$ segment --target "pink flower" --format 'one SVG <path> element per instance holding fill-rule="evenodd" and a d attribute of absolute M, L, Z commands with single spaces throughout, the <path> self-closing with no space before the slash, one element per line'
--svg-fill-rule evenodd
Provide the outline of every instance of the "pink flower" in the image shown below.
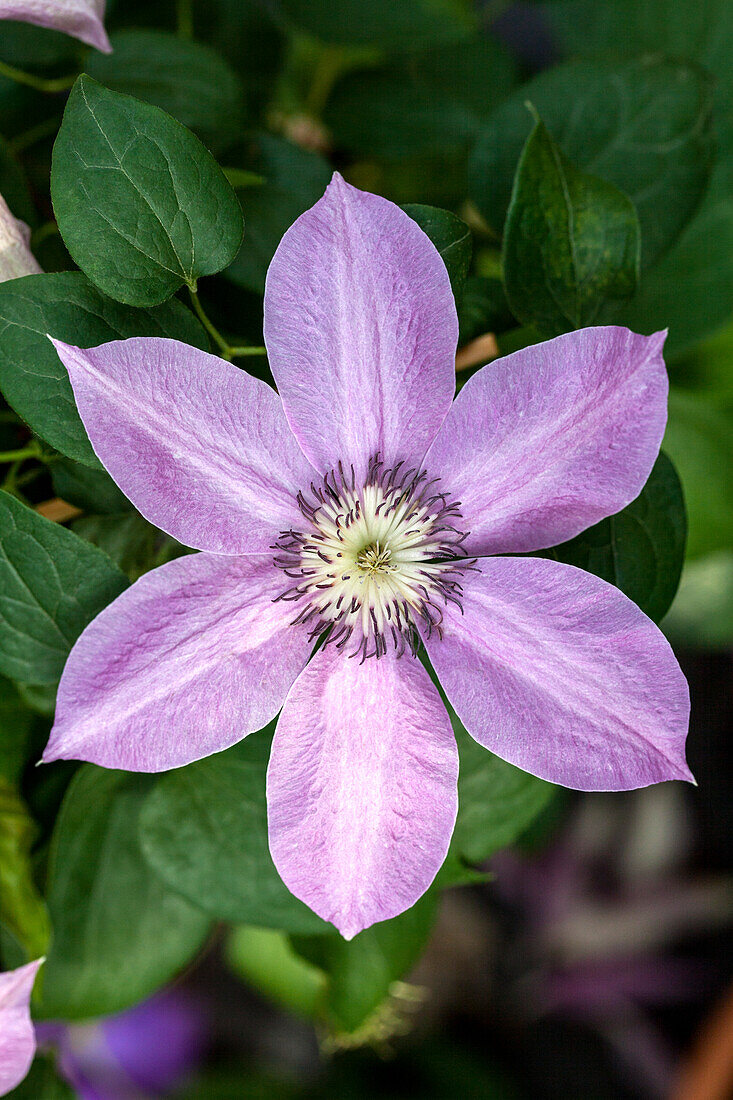
<path fill-rule="evenodd" d="M 444 859 L 456 816 L 458 758 L 450 722 L 436 687 L 414 651 L 421 640 L 450 701 L 473 738 L 504 759 L 552 781 L 576 788 L 618 790 L 691 775 L 683 758 L 689 706 L 686 682 L 662 633 L 616 588 L 578 569 L 540 558 L 503 556 L 552 546 L 622 508 L 638 495 L 653 465 L 665 427 L 667 386 L 660 335 L 645 339 L 621 328 L 584 329 L 501 359 L 474 375 L 453 403 L 457 317 L 446 270 L 432 243 L 405 213 L 383 198 L 359 192 L 336 175 L 325 196 L 287 231 L 270 266 L 265 297 L 265 338 L 278 392 L 222 360 L 167 339 L 129 339 L 85 351 L 57 343 L 94 449 L 117 483 L 150 521 L 200 552 L 148 573 L 98 616 L 73 648 L 60 685 L 56 721 L 44 759 L 81 758 L 112 768 L 153 771 L 177 767 L 228 747 L 280 714 L 268 771 L 270 848 L 288 888 L 347 936 L 405 910 L 426 890 Z"/>
<path fill-rule="evenodd" d="M 72 36 L 104 52 L 111 52 L 111 47 L 103 25 L 105 6 L 105 0 L 0 0 L 0 19 L 16 20 L 59 31 Z"/>
<path fill-rule="evenodd" d="M 26 1076 L 34 1056 L 36 1043 L 34 1031 L 30 1016 L 30 997 L 37 972 L 44 959 L 40 959 L 12 971 L 0 973 L 0 1096 L 4 1096 L 18 1085 Z"/>
<path fill-rule="evenodd" d="M 25 224 L 14 217 L 0 194 L 0 282 L 20 277 L 25 275 L 38 273 L 42 270 L 29 248 L 30 230 Z"/>

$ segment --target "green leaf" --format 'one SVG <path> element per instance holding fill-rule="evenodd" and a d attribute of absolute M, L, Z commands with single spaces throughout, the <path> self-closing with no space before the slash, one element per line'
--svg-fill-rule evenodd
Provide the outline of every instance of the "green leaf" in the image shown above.
<path fill-rule="evenodd" d="M 449 710 L 458 745 L 460 758 L 459 785 L 459 811 L 448 857 L 474 864 L 482 863 L 499 850 L 515 842 L 547 806 L 555 793 L 556 787 L 505 762 L 478 744 L 469 736 L 453 711 Z"/>
<path fill-rule="evenodd" d="M 690 559 L 733 546 L 733 480 L 728 475 L 733 466 L 733 418 L 718 410 L 713 403 L 702 397 L 672 389 L 669 401 L 669 416 L 663 446 L 677 467 L 682 483 L 688 515 L 689 527 L 687 555 Z"/>
<path fill-rule="evenodd" d="M 48 946 L 50 931 L 48 912 L 34 882 L 30 851 L 36 835 L 36 827 L 26 807 L 12 786 L 0 776 L 0 922 L 25 949 L 28 959 L 35 959 L 45 954 Z"/>
<path fill-rule="evenodd" d="M 23 417 L 37 434 L 66 456 L 91 466 L 99 465 L 76 409 L 68 375 L 47 335 L 77 346 L 88 347 L 133 336 L 170 337 L 208 351 L 208 338 L 193 314 L 176 301 L 146 310 L 131 309 L 107 298 L 79 272 L 56 273 L 33 275 L 0 283 L 0 388 L 9 404 Z"/>
<path fill-rule="evenodd" d="M 55 462 L 51 468 L 51 475 L 54 491 L 64 500 L 87 512 L 111 514 L 132 510 L 132 505 L 105 470 L 88 466 L 68 459 L 62 459 Z"/>
<path fill-rule="evenodd" d="M 553 141 L 544 125 L 538 120 L 520 158 L 506 224 L 503 255 L 504 282 L 508 301 L 517 318 L 524 324 L 532 324 L 552 334 L 591 324 L 605 301 L 627 297 L 634 292 L 638 276 L 640 241 L 638 220 L 632 202 L 613 185 L 576 169 Z"/>
<path fill-rule="evenodd" d="M 598 176 L 622 190 L 634 202 L 641 226 L 643 263 L 646 268 L 673 244 L 697 209 L 708 182 L 712 157 L 711 112 L 711 83 L 704 73 L 687 63 L 662 60 L 657 56 L 624 63 L 572 62 L 549 69 L 518 90 L 494 114 L 477 142 L 470 164 L 470 195 L 497 234 L 502 230 L 511 195 L 513 178 L 520 153 L 532 125 L 524 104 L 532 101 L 565 155 L 582 170 Z"/>
<path fill-rule="evenodd" d="M 109 603 L 127 587 L 127 579 L 105 555 L 70 531 L 42 517 L 5 492 L 0 492 L 0 672 L 14 679 L 31 684 L 50 683 L 58 679 L 71 647 L 85 626 Z"/>
<path fill-rule="evenodd" d="M 31 225 L 37 221 L 37 217 L 32 201 L 26 180 L 22 170 L 6 143 L 0 138 L 0 192 L 14 216 Z"/>
<path fill-rule="evenodd" d="M 72 89 L 54 148 L 50 187 L 59 229 L 73 259 L 100 289 L 120 302 L 143 307 L 162 303 L 184 283 L 194 288 L 199 277 L 220 271 L 234 259 L 243 238 L 243 219 L 237 197 L 213 157 L 193 134 L 161 110 L 126 95 L 108 90 L 83 74 Z"/>
<path fill-rule="evenodd" d="M 18 783 L 27 762 L 30 751 L 31 734 L 35 721 L 35 716 L 21 697 L 13 683 L 0 677 L 0 781 L 4 779 L 14 784 Z"/>
<path fill-rule="evenodd" d="M 614 320 L 638 332 L 650 334 L 669 325 L 669 334 L 665 349 L 667 359 L 676 358 L 693 348 L 701 340 L 721 327 L 729 320 L 733 303 L 733 157 L 729 166 L 716 167 L 710 189 L 699 212 L 686 228 L 679 240 L 657 265 L 645 274 L 638 292 L 615 316 Z"/>
<path fill-rule="evenodd" d="M 462 220 L 450 212 L 433 207 L 419 204 L 406 204 L 403 208 L 428 236 L 439 252 L 449 274 L 451 285 L 456 303 L 460 302 L 471 261 L 473 246 L 471 231 Z"/>
<path fill-rule="evenodd" d="M 93 515 L 81 517 L 72 523 L 71 528 L 77 535 L 98 547 L 133 581 L 150 570 L 188 552 L 183 546 L 148 522 L 135 510 L 117 514 Z"/>
<path fill-rule="evenodd" d="M 156 781 L 153 777 L 127 774 L 86 765 L 77 773 L 68 790 L 55 828 L 52 845 L 47 896 L 54 934 L 44 971 L 41 1007 L 45 1016 L 72 1020 L 119 1012 L 152 994 L 180 971 L 200 948 L 209 929 L 209 918 L 163 884 L 143 859 L 138 839 L 138 820 L 141 809 Z"/>
<path fill-rule="evenodd" d="M 392 993 L 394 984 L 406 976 L 422 954 L 432 931 L 436 914 L 436 893 L 432 891 L 425 895 L 410 909 L 395 918 L 374 925 L 347 941 L 339 937 L 320 938 L 294 937 L 293 944 L 297 952 L 328 975 L 329 981 L 324 1007 L 326 1020 L 333 1031 L 351 1033 L 362 1027 Z"/>
<path fill-rule="evenodd" d="M 400 0 L 399 4 L 391 0 L 370 0 L 366 4 L 361 0 L 276 0 L 270 6 L 287 27 L 308 32 L 325 42 L 343 45 L 371 45 L 404 50 L 406 42 L 412 50 L 463 37 L 473 23 L 467 5 L 450 0 Z"/>
<path fill-rule="evenodd" d="M 38 1054 L 33 1062 L 29 1073 L 22 1083 L 8 1095 L 9 1100 L 77 1100 L 77 1095 L 68 1083 L 59 1076 L 52 1059 Z"/>
<path fill-rule="evenodd" d="M 500 279 L 479 275 L 468 276 L 464 286 L 459 312 L 459 324 L 460 328 L 459 347 L 486 332 L 496 333 L 514 325 L 514 321 L 507 302 L 503 284 Z"/>
<path fill-rule="evenodd" d="M 241 926 L 233 929 L 226 943 L 226 958 L 232 969 L 258 991 L 289 1011 L 309 1019 L 316 1017 L 324 999 L 328 979 L 323 970 L 297 955 L 287 934 L 276 930 Z"/>
<path fill-rule="evenodd" d="M 264 732 L 251 735 L 233 748 L 167 774 L 151 794 L 141 814 L 140 835 L 143 853 L 162 880 L 217 919 L 306 933 L 332 932 L 333 928 L 288 892 L 274 867 L 268 847 L 265 784 L 271 738 Z"/>
<path fill-rule="evenodd" d="M 677 590 L 684 560 L 687 529 L 685 506 L 680 480 L 671 461 L 661 452 L 640 495 L 619 513 L 603 520 L 571 540 L 548 551 L 545 555 L 586 570 L 614 584 L 639 606 L 654 621 L 659 622 L 669 609 Z"/>
<path fill-rule="evenodd" d="M 113 53 L 92 52 L 87 60 L 86 72 L 107 88 L 134 96 L 165 111 L 194 132 L 211 148 L 223 147 L 237 139 L 243 124 L 243 89 L 238 76 L 217 52 L 198 42 L 161 30 L 126 30 L 112 36 Z"/>
<path fill-rule="evenodd" d="M 285 140 L 266 134 L 260 134 L 256 140 L 256 151 L 250 168 L 264 178 L 263 186 L 258 187 L 248 186 L 239 193 L 247 224 L 247 234 L 240 251 L 226 273 L 234 282 L 251 290 L 262 293 L 269 263 L 284 233 L 294 220 L 321 197 L 331 177 L 331 167 L 319 154 L 304 150 Z"/>

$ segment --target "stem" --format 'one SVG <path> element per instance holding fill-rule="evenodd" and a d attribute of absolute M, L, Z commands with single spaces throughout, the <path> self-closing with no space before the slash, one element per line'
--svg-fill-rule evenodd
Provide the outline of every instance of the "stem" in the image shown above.
<path fill-rule="evenodd" d="M 230 358 L 249 356 L 261 356 L 267 354 L 265 346 L 234 346 L 228 348 L 229 356 Z"/>
<path fill-rule="evenodd" d="M 179 37 L 189 39 L 194 38 L 193 7 L 193 0 L 177 0 L 177 28 Z"/>
<path fill-rule="evenodd" d="M 230 345 L 215 326 L 206 313 L 201 303 L 197 292 L 189 286 L 189 293 L 194 311 L 204 327 L 219 349 L 222 357 L 229 361 L 236 357 L 266 355 L 266 349 L 260 346 L 238 345 Z"/>
<path fill-rule="evenodd" d="M 0 60 L 0 75 L 41 92 L 54 94 L 69 90 L 77 79 L 77 74 L 70 75 L 65 77 L 46 79 L 27 73 Z"/>
<path fill-rule="evenodd" d="M 204 310 L 196 290 L 189 286 L 189 293 L 193 308 L 196 314 L 204 327 L 219 348 L 225 358 L 230 359 L 230 348 L 228 343 L 211 321 Z"/>
<path fill-rule="evenodd" d="M 60 119 L 57 117 L 45 120 L 9 141 L 8 144 L 11 152 L 16 155 L 21 153 L 43 139 L 50 136 L 56 132 L 60 124 Z"/>
<path fill-rule="evenodd" d="M 34 250 L 44 241 L 49 237 L 59 232 L 58 227 L 55 221 L 48 221 L 37 229 L 33 231 L 31 238 L 31 245 Z"/>
<path fill-rule="evenodd" d="M 340 47 L 328 46 L 323 46 L 321 53 L 314 71 L 312 81 L 306 97 L 306 107 L 308 112 L 317 119 L 321 118 L 331 92 L 336 81 L 342 71 L 344 62 L 343 51 Z"/>
<path fill-rule="evenodd" d="M 40 451 L 38 446 L 35 442 L 23 448 L 2 452 L 0 452 L 0 463 L 21 462 L 28 458 L 40 458 Z"/>

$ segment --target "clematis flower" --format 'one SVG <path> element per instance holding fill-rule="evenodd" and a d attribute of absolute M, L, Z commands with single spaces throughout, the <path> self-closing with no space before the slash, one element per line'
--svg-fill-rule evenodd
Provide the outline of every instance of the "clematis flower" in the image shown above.
<path fill-rule="evenodd" d="M 30 1015 L 30 997 L 37 972 L 44 959 L 40 959 L 12 971 L 0 973 L 0 1096 L 5 1095 L 17 1086 L 27 1075 L 35 1053 L 36 1043 L 34 1030 Z"/>
<path fill-rule="evenodd" d="M 323 198 L 286 232 L 269 269 L 265 299 L 265 339 L 278 392 L 220 359 L 168 339 L 136 338 L 82 351 L 55 341 L 95 451 L 119 486 L 151 522 L 200 552 L 146 574 L 91 623 L 70 654 L 59 688 L 56 721 L 44 759 L 79 758 L 112 768 L 158 772 L 225 749 L 279 714 L 267 779 L 271 855 L 287 887 L 347 937 L 410 906 L 428 887 L 445 857 L 457 810 L 458 757 L 448 713 L 417 652 L 421 641 L 451 703 L 473 738 L 499 756 L 550 781 L 577 788 L 614 790 L 691 777 L 683 756 L 689 704 L 686 683 L 664 635 L 618 589 L 579 569 L 534 557 L 508 557 L 556 544 L 626 505 L 639 494 L 657 455 L 665 426 L 667 386 L 660 335 L 647 338 L 616 327 L 581 330 L 501 359 L 473 375 L 454 402 L 457 317 L 447 272 L 433 244 L 404 212 L 381 197 L 359 192 L 336 175 Z"/>
<path fill-rule="evenodd" d="M 111 48 L 103 23 L 105 8 L 105 0 L 0 0 L 0 19 L 21 21 L 62 32 L 78 39 L 104 52 L 111 52 Z"/>
<path fill-rule="evenodd" d="M 31 274 L 40 273 L 42 269 L 31 252 L 29 247 L 30 233 L 28 226 L 14 217 L 2 196 L 0 194 L 0 282 Z"/>

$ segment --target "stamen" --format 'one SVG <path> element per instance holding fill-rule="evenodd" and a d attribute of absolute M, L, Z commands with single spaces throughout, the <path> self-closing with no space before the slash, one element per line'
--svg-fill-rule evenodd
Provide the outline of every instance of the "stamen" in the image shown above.
<path fill-rule="evenodd" d="M 461 520 L 460 504 L 438 489 L 439 478 L 429 478 L 426 471 L 406 467 L 403 461 L 387 468 L 378 454 L 370 459 L 364 486 L 358 487 L 353 465 L 346 471 L 341 463 L 324 477 L 321 485 L 310 484 L 310 497 L 300 491 L 296 499 L 305 522 L 303 531 L 284 530 L 273 548 L 278 552 L 273 561 L 293 581 L 276 599 L 304 602 L 293 624 L 307 624 L 312 641 L 328 631 L 325 641 L 344 653 L 350 642 L 349 656 L 364 659 L 386 655 L 390 641 L 398 658 L 409 650 L 414 655 L 419 644 L 418 621 L 428 634 L 442 634 L 443 610 L 449 601 L 462 609 L 462 576 L 475 563 L 468 560 L 462 547 L 467 535 L 455 525 Z"/>

